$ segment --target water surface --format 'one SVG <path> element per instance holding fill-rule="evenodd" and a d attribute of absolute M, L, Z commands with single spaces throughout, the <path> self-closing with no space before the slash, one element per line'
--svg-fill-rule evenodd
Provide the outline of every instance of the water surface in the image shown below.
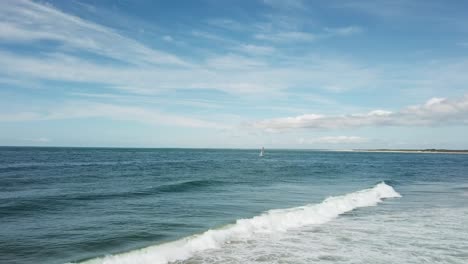
<path fill-rule="evenodd" d="M 138 256 L 135 250 L 182 239 L 210 230 L 220 230 L 239 219 L 256 217 L 271 209 L 284 209 L 321 204 L 327 197 L 345 195 L 373 187 L 384 181 L 403 197 L 387 199 L 375 206 L 358 207 L 321 224 L 308 224 L 266 232 L 253 232 L 254 236 L 238 237 L 221 243 L 214 248 L 198 251 L 176 261 L 180 263 L 444 263 L 466 263 L 468 259 L 468 155 L 401 153 L 376 153 L 267 150 L 263 158 L 258 158 L 258 150 L 148 149 L 38 148 L 0 147 L 0 263 L 60 263 L 89 261 L 98 263 L 103 256 L 128 252 Z M 144 263 L 142 258 L 133 263 Z"/>

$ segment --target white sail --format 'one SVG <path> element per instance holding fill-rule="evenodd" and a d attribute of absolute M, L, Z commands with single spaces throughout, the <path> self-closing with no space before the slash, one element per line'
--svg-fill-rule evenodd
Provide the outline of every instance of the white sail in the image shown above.
<path fill-rule="evenodd" d="M 262 157 L 264 156 L 264 148 L 263 146 L 260 152 L 259 156 Z"/>

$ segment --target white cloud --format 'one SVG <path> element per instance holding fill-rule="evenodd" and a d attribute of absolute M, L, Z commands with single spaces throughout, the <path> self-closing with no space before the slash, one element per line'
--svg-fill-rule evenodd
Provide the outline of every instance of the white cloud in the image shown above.
<path fill-rule="evenodd" d="M 362 137 L 354 136 L 323 136 L 325 137 L 321 137 L 308 139 L 301 138 L 298 140 L 300 144 L 348 144 L 359 143 L 363 143 L 368 141 L 368 139 Z"/>
<path fill-rule="evenodd" d="M 425 126 L 448 125 L 468 125 L 468 95 L 458 99 L 432 98 L 422 105 L 411 106 L 395 112 L 380 110 L 376 110 L 363 114 L 351 114 L 335 116 L 329 116 L 313 114 L 302 115 L 294 117 L 278 118 L 259 121 L 251 125 L 254 127 L 268 131 L 279 131 L 293 129 L 326 129 L 355 128 L 369 126 Z"/>

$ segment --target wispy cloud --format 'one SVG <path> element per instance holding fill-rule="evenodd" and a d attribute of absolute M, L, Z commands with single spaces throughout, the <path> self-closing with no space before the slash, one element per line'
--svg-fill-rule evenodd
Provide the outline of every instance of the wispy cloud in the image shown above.
<path fill-rule="evenodd" d="M 37 120 L 41 119 L 42 116 L 39 114 L 35 112 L 22 112 L 18 113 L 0 113 L 0 122 L 17 122 L 28 121 Z"/>
<path fill-rule="evenodd" d="M 360 33 L 364 31 L 361 27 L 355 26 L 346 26 L 348 27 L 326 28 L 322 31 L 315 33 L 300 31 L 288 31 L 280 32 L 260 33 L 255 35 L 254 37 L 259 40 L 265 40 L 275 42 L 311 42 L 320 40 L 324 40 L 328 38 L 337 37 L 344 37 L 349 36 Z"/>
<path fill-rule="evenodd" d="M 250 44 L 243 44 L 234 48 L 238 51 L 252 55 L 267 55 L 273 53 L 275 50 L 275 48 L 271 46 L 265 46 Z"/>
<path fill-rule="evenodd" d="M 263 0 L 263 3 L 267 5 L 275 8 L 286 9 L 304 9 L 306 6 L 303 0 Z"/>
<path fill-rule="evenodd" d="M 51 139 L 44 137 L 41 137 L 37 138 L 26 138 L 22 140 L 25 141 L 26 141 L 34 143 L 46 143 L 51 142 Z"/>
<path fill-rule="evenodd" d="M 169 35 L 166 35 L 162 37 L 163 40 L 167 42 L 171 42 L 175 40 Z"/>
<path fill-rule="evenodd" d="M 415 7 L 415 1 L 380 1 L 382 0 L 372 1 L 355 0 L 351 1 L 338 1 L 330 2 L 332 7 L 339 8 L 353 9 L 357 11 L 365 13 L 370 15 L 382 17 L 400 17 L 408 14 L 409 10 Z"/>
<path fill-rule="evenodd" d="M 199 38 L 210 40 L 218 42 L 229 43 L 233 43 L 237 44 L 237 41 L 235 41 L 230 38 L 223 36 L 218 35 L 210 32 L 197 30 L 193 30 L 191 33 L 192 36 Z"/>
<path fill-rule="evenodd" d="M 49 54 L 37 56 L 26 56 L 4 52 L 0 52 L 0 67 L 5 70 L 3 75 L 20 77 L 30 79 L 93 83 L 106 85 L 113 88 L 135 93 L 154 93 L 165 90 L 176 89 L 212 89 L 235 94 L 250 93 L 262 93 L 268 91 L 272 93 L 289 88 L 300 86 L 313 86 L 317 89 L 326 89 L 336 91 L 341 91 L 367 85 L 374 77 L 373 71 L 350 62 L 314 57 L 305 57 L 300 60 L 289 61 L 284 59 L 285 66 L 271 67 L 268 63 L 260 59 L 255 59 L 233 54 L 224 56 L 212 56 L 198 68 L 183 69 L 177 68 L 128 67 L 111 65 L 103 65 L 62 54 Z"/>
<path fill-rule="evenodd" d="M 362 0 L 353 0 L 351 1 L 329 1 L 327 2 L 330 7 L 363 14 L 391 23 L 393 27 L 404 25 L 406 27 L 413 27 L 417 24 L 426 28 L 429 27 L 435 32 L 441 30 L 445 35 L 448 31 L 461 32 L 467 33 L 467 22 L 465 13 L 460 11 L 460 4 L 448 4 L 444 2 L 436 1 L 428 1 L 414 0 L 410 1 L 402 0 L 389 1 L 381 0 L 370 1 Z"/>
<path fill-rule="evenodd" d="M 223 18 L 219 18 L 215 19 L 211 19 L 206 22 L 211 26 L 214 26 L 220 28 L 232 31 L 242 31 L 247 29 L 248 27 L 244 25 L 237 21 L 231 19 Z"/>
<path fill-rule="evenodd" d="M 257 122 L 251 125 L 254 127 L 268 131 L 279 131 L 293 129 L 329 129 L 352 128 L 372 126 L 424 126 L 447 125 L 464 125 L 468 124 L 468 95 L 458 99 L 434 98 L 427 101 L 425 104 L 408 107 L 396 112 L 381 110 L 376 110 L 363 114 L 351 114 L 336 116 L 330 116 L 315 114 L 309 114 L 292 117 L 270 119 Z"/>
<path fill-rule="evenodd" d="M 296 0 L 259 0 L 256 4 L 236 5 L 236 9 L 224 8 L 218 12 L 180 11 L 194 16 L 174 20 L 169 11 L 155 18 L 131 16 L 123 9 L 107 9 L 100 5 L 59 3 L 56 7 L 45 1 L 0 1 L 0 97 L 7 98 L 0 102 L 0 122 L 17 122 L 98 118 L 148 124 L 155 127 L 163 125 L 190 128 L 234 128 L 228 133 L 239 134 L 239 142 L 250 138 L 252 145 L 258 144 L 259 138 L 269 137 L 278 141 L 289 140 L 282 146 L 297 145 L 296 139 L 302 136 L 304 144 L 330 144 L 363 143 L 366 139 L 345 130 L 366 127 L 367 136 L 374 127 L 402 126 L 430 126 L 467 124 L 467 97 L 456 99 L 435 98 L 421 105 L 406 107 L 401 106 L 436 96 L 448 98 L 466 93 L 468 61 L 462 53 L 466 41 L 463 35 L 451 35 L 450 27 L 443 46 L 423 42 L 430 37 L 433 23 L 413 37 L 405 30 L 423 29 L 406 22 L 436 21 L 429 17 L 440 10 L 424 8 L 420 17 L 415 13 L 424 1 L 371 2 L 358 0 L 321 3 Z M 395 32 L 395 41 L 408 36 L 415 45 L 387 45 L 372 32 Z M 381 18 L 405 21 L 404 31 L 393 23 L 382 23 Z M 345 135 L 321 134 L 330 128 Z M 316 137 L 312 138 L 308 129 L 321 129 Z M 448 52 L 442 47 L 447 43 L 458 48 Z M 207 8 L 218 8 L 218 4 L 208 1 Z M 422 46 L 426 52 L 423 57 L 417 50 Z M 383 110 L 368 111 L 380 105 Z M 243 127 L 243 122 L 251 122 L 249 128 Z M 267 131 L 289 133 L 263 133 Z M 52 134 L 40 135 L 56 138 Z M 391 128 L 399 131 L 407 128 Z M 214 18 L 205 15 L 216 14 Z"/>
<path fill-rule="evenodd" d="M 355 34 L 362 33 L 363 31 L 364 30 L 360 27 L 356 26 L 346 26 L 348 27 L 329 28 L 325 28 L 325 30 L 328 34 L 328 36 L 347 36 Z"/>
<path fill-rule="evenodd" d="M 153 109 L 134 106 L 126 106 L 101 103 L 79 102 L 71 102 L 59 107 L 38 112 L 25 112 L 6 114 L 0 114 L 0 122 L 14 122 L 35 121 L 58 120 L 76 119 L 100 117 L 115 120 L 133 121 L 153 125 L 160 125 L 184 127 L 205 128 L 226 128 L 226 126 L 220 123 L 203 120 L 198 118 L 166 113 Z"/>
<path fill-rule="evenodd" d="M 222 69 L 244 69 L 242 70 L 256 68 L 266 66 L 266 63 L 260 60 L 248 58 L 248 57 L 230 54 L 223 56 L 216 56 L 212 58 L 208 59 L 206 64 L 209 68 Z"/>
<path fill-rule="evenodd" d="M 73 92 L 69 94 L 74 97 L 88 98 L 92 98 L 104 100 L 113 104 L 123 103 L 126 104 L 130 103 L 139 104 L 156 104 L 162 106 L 184 106 L 200 108 L 215 109 L 219 109 L 223 108 L 223 105 L 213 100 L 199 99 L 174 99 L 162 98 L 159 96 L 136 95 L 126 94 L 100 93 L 93 93 Z"/>
<path fill-rule="evenodd" d="M 314 41 L 318 39 L 318 36 L 314 34 L 306 32 L 294 31 L 291 32 L 282 32 L 266 34 L 257 34 L 256 33 L 255 38 L 261 40 L 265 40 L 277 42 L 305 42 Z"/>
<path fill-rule="evenodd" d="M 91 52 L 97 54 L 119 60 L 126 63 L 137 64 L 145 63 L 158 65 L 167 64 L 172 65 L 187 66 L 189 63 L 172 54 L 165 52 L 153 49 L 132 39 L 123 36 L 111 29 L 63 12 L 48 5 L 44 5 L 25 0 L 19 0 L 17 1 L 4 1 L 0 2 L 0 41 L 7 42 L 26 42 L 55 41 L 69 49 L 75 49 L 79 51 Z"/>
<path fill-rule="evenodd" d="M 291 60 L 284 56 L 280 58 L 287 66 L 271 65 L 265 55 L 281 56 L 281 52 L 271 45 L 246 44 L 208 32 L 193 30 L 192 36 L 223 42 L 232 53 L 228 54 L 209 54 L 195 62 L 188 63 L 184 58 L 151 48 L 141 43 L 122 35 L 111 29 L 63 12 L 51 6 L 24 0 L 0 2 L 0 41 L 9 42 L 26 42 L 32 45 L 38 44 L 41 52 L 24 54 L 0 51 L 0 67 L 4 69 L 0 76 L 4 83 L 19 79 L 27 85 L 44 81 L 59 81 L 92 84 L 143 94 L 157 93 L 161 91 L 179 89 L 212 89 L 234 94 L 267 93 L 271 95 L 281 90 L 307 85 L 320 89 L 339 91 L 352 89 L 370 80 L 368 71 L 351 62 L 319 59 L 313 59 L 313 66 L 309 58 Z M 269 41 L 313 41 L 317 36 L 308 32 L 290 31 L 256 36 Z M 92 53 L 123 62 L 119 64 L 104 62 L 89 56 L 80 56 L 80 52 Z M 62 48 L 48 48 L 40 45 L 43 40 L 57 42 Z M 352 29 L 334 29 L 325 34 L 345 34 L 356 30 Z M 167 42 L 176 42 L 171 35 L 163 35 L 160 39 Z M 345 82 L 335 77 L 344 73 L 350 78 Z M 227 24 L 237 24 L 230 20 Z"/>

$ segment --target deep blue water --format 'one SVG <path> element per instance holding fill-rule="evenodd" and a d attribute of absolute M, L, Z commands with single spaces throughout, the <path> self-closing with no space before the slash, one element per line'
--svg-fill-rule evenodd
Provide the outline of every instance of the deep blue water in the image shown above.
<path fill-rule="evenodd" d="M 249 218 L 271 209 L 288 208 L 317 203 L 330 196 L 341 195 L 372 187 L 383 181 L 400 193 L 402 198 L 386 200 L 378 206 L 361 209 L 322 226 L 329 229 L 336 225 L 350 226 L 358 221 L 377 223 L 379 217 L 389 216 L 384 221 L 389 221 L 388 229 L 405 227 L 417 236 L 425 232 L 435 232 L 447 236 L 453 234 L 453 239 L 447 242 L 447 250 L 438 254 L 455 263 L 463 263 L 468 255 L 462 242 L 457 242 L 457 251 L 450 243 L 458 241 L 456 234 L 468 234 L 468 183 L 468 155 L 440 154 L 372 153 L 317 151 L 267 150 L 265 157 L 259 159 L 257 150 L 158 149 L 54 148 L 0 147 L 0 263 L 63 263 L 80 261 L 106 255 L 119 253 L 175 240 L 232 223 L 241 218 Z M 453 227 L 437 226 L 420 229 L 409 225 L 408 220 L 392 227 L 390 219 L 401 217 L 423 221 L 425 213 L 436 220 L 439 215 L 430 215 L 438 209 L 453 222 Z M 427 250 L 428 257 L 434 264 L 438 261 L 423 244 L 422 249 Z M 205 258 L 198 260 L 194 258 L 193 263 L 216 263 Z M 423 259 L 414 259 L 414 263 L 424 263 Z M 334 239 L 333 234 L 328 234 L 325 239 Z M 415 243 L 415 251 L 420 249 Z"/>

